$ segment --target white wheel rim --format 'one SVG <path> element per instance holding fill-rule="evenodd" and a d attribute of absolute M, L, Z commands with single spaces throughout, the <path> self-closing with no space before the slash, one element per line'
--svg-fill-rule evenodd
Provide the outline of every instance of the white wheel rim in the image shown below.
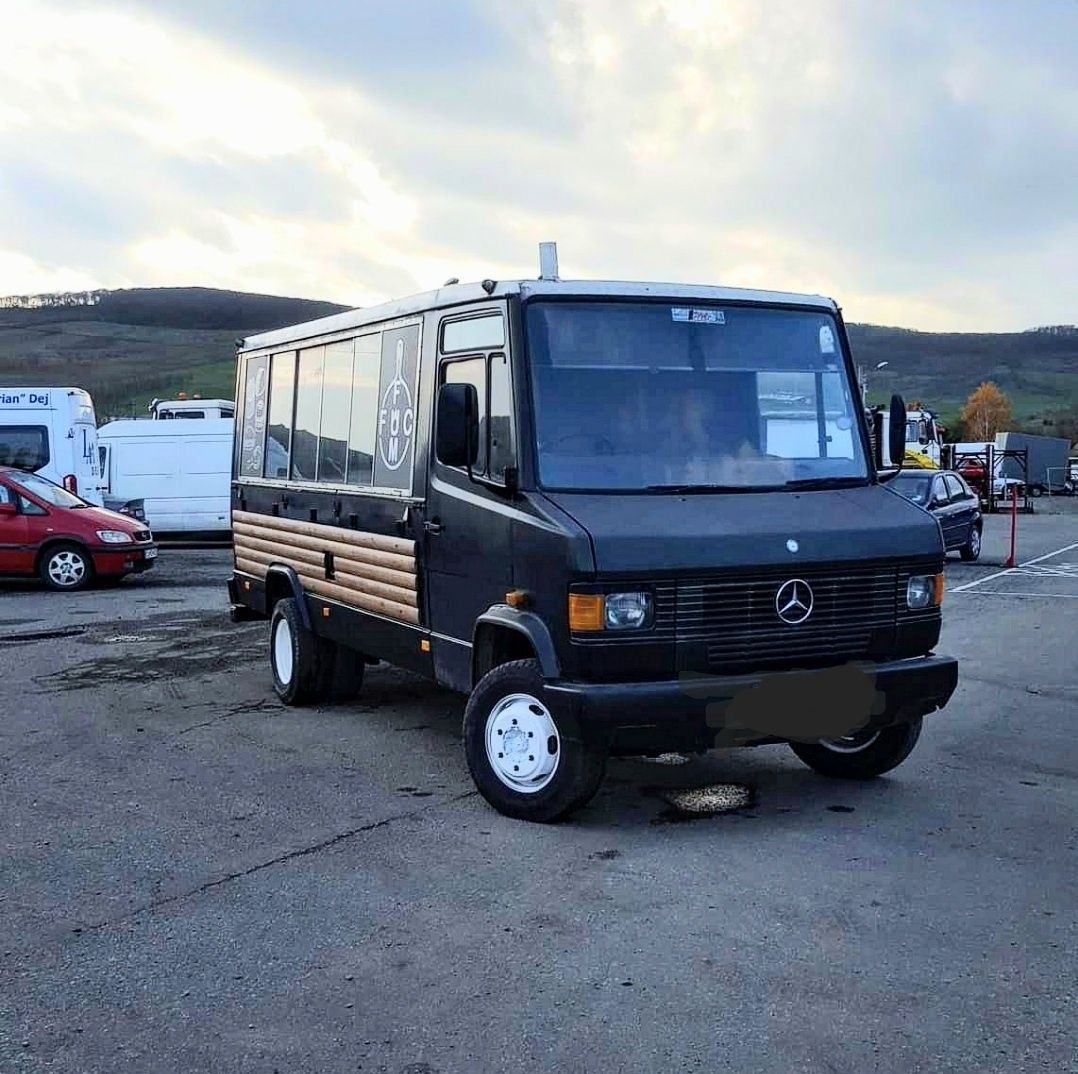
<path fill-rule="evenodd" d="M 86 564 L 82 557 L 73 551 L 64 550 L 54 554 L 49 560 L 47 569 L 50 580 L 59 586 L 66 587 L 75 586 L 84 579 L 86 572 Z"/>
<path fill-rule="evenodd" d="M 512 790 L 526 794 L 536 793 L 548 785 L 555 776 L 560 759 L 560 737 L 554 721 L 546 707 L 531 694 L 512 694 L 501 699 L 489 714 L 486 725 L 485 742 L 488 761 L 497 778 Z"/>
<path fill-rule="evenodd" d="M 877 731 L 869 734 L 862 732 L 840 738 L 820 740 L 820 745 L 837 753 L 848 754 L 858 753 L 868 748 L 879 738 L 881 732 Z"/>
<path fill-rule="evenodd" d="M 272 657 L 275 671 L 280 682 L 285 685 L 289 685 L 292 679 L 294 662 L 293 657 L 292 638 L 290 626 L 286 619 L 281 618 L 276 621 L 272 642 Z"/>

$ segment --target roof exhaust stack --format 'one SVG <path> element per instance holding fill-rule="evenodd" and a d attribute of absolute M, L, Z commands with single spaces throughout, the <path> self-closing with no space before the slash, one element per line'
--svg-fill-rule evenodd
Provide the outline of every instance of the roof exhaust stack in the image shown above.
<path fill-rule="evenodd" d="M 541 242 L 539 246 L 540 264 L 540 272 L 539 279 L 546 281 L 557 281 L 559 277 L 557 246 L 555 242 Z"/>

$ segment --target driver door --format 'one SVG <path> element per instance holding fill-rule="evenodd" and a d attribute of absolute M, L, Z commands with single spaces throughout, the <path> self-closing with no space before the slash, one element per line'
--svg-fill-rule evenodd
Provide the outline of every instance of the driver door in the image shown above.
<path fill-rule="evenodd" d="M 34 549 L 30 546 L 27 516 L 18 509 L 18 495 L 7 485 L 0 480 L 0 505 L 4 505 L 0 510 L 0 574 L 33 574 L 34 560 Z"/>

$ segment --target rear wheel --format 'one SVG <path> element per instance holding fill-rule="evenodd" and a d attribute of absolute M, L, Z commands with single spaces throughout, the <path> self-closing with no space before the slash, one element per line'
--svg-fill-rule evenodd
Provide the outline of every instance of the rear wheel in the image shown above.
<path fill-rule="evenodd" d="M 605 750 L 584 740 L 576 723 L 553 713 L 543 699 L 543 680 L 536 659 L 511 661 L 493 669 L 478 682 L 469 699 L 464 716 L 464 743 L 467 762 L 475 784 L 488 803 L 506 816 L 538 822 L 556 822 L 587 803 L 596 793 L 605 773 Z"/>
<path fill-rule="evenodd" d="M 979 557 L 981 553 L 981 544 L 982 536 L 980 527 L 976 525 L 971 528 L 967 542 L 959 549 L 961 558 L 965 561 L 969 562 L 976 561 Z"/>
<path fill-rule="evenodd" d="M 834 778 L 863 780 L 874 778 L 896 767 L 910 755 L 921 734 L 922 721 L 919 717 L 911 721 L 875 731 L 867 729 L 849 736 L 812 743 L 790 742 L 791 749 L 803 762 L 821 774 Z"/>
<path fill-rule="evenodd" d="M 39 574 L 46 585 L 55 590 L 72 591 L 84 588 L 92 579 L 94 575 L 92 560 L 86 551 L 74 544 L 59 544 L 49 548 L 43 553 L 39 562 Z"/>
<path fill-rule="evenodd" d="M 328 677 L 332 670 L 332 651 L 326 642 L 316 636 L 303 625 L 295 598 L 288 598 L 276 602 L 270 622 L 270 659 L 275 692 L 286 705 L 301 706 L 325 700 L 328 695 Z"/>

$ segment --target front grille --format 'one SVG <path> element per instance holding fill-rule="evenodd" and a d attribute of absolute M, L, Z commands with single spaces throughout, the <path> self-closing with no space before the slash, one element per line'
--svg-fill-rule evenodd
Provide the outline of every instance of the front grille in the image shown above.
<path fill-rule="evenodd" d="M 933 566 L 845 565 L 794 570 L 787 568 L 681 583 L 676 588 L 676 637 L 680 647 L 705 661 L 708 670 L 729 670 L 795 664 L 804 666 L 878 656 L 893 644 L 897 622 L 915 621 L 938 616 L 938 608 L 912 614 L 905 608 L 905 589 L 910 574 L 934 570 Z M 813 593 L 812 612 L 802 623 L 791 624 L 782 621 L 775 606 L 779 587 L 795 578 L 807 583 Z"/>

